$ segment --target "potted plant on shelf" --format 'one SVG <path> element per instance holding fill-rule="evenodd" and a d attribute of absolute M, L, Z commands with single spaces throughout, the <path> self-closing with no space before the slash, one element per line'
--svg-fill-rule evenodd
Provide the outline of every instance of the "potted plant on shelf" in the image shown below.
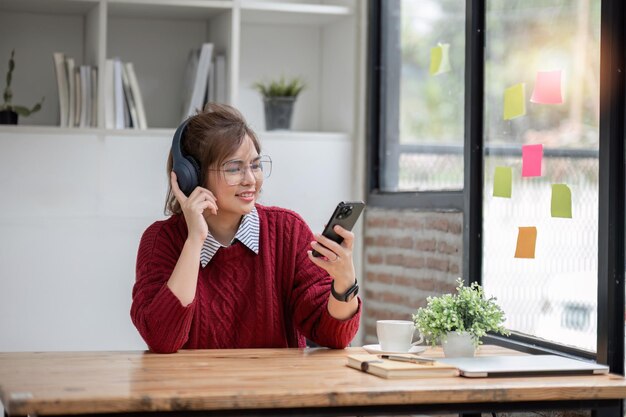
<path fill-rule="evenodd" d="M 35 112 L 39 111 L 45 98 L 42 98 L 40 102 L 36 104 L 30 109 L 26 107 L 11 104 L 13 95 L 11 90 L 12 74 L 15 67 L 15 63 L 14 58 L 15 50 L 12 50 L 9 62 L 8 71 L 6 77 L 6 85 L 3 94 L 3 98 L 4 102 L 0 105 L 0 124 L 17 124 L 19 115 L 26 117 Z"/>
<path fill-rule="evenodd" d="M 306 87 L 305 83 L 301 78 L 297 77 L 287 80 L 284 76 L 277 80 L 266 82 L 257 82 L 252 86 L 262 95 L 264 102 L 264 107 L 266 130 L 290 129 L 294 104 L 297 97 Z"/>
<path fill-rule="evenodd" d="M 509 331 L 503 327 L 505 316 L 503 311 L 497 303 L 495 297 L 486 298 L 482 287 L 475 282 L 468 286 L 464 285 L 462 278 L 457 278 L 457 294 L 446 294 L 436 297 L 427 297 L 427 307 L 419 308 L 413 318 L 416 327 L 429 342 L 434 346 L 438 341 L 442 344 L 445 356 L 449 357 L 460 356 L 473 356 L 477 347 L 482 343 L 481 339 L 488 331 L 508 335 Z"/>

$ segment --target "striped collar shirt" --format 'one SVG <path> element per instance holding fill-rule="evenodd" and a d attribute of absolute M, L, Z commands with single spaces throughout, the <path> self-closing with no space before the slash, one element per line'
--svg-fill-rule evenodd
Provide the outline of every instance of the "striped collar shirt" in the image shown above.
<path fill-rule="evenodd" d="M 259 251 L 259 243 L 260 223 L 258 213 L 255 206 L 249 214 L 244 215 L 237 232 L 231 244 L 236 240 L 239 241 L 251 250 L 258 255 Z M 221 247 L 226 247 L 217 241 L 209 232 L 203 244 L 200 261 L 203 268 L 206 266 Z"/>

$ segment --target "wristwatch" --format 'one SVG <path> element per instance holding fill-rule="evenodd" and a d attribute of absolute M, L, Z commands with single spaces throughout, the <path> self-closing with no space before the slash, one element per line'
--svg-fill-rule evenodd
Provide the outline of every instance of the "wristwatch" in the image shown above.
<path fill-rule="evenodd" d="M 339 301 L 344 302 L 348 302 L 354 298 L 358 293 L 359 288 L 356 278 L 354 283 L 345 293 L 341 294 L 337 293 L 334 288 L 334 279 L 331 285 L 331 293 L 334 298 Z"/>

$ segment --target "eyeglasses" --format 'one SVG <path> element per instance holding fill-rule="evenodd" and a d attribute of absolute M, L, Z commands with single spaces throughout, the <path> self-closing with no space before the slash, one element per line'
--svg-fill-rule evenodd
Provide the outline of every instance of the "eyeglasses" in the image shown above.
<path fill-rule="evenodd" d="M 243 161 L 239 160 L 228 161 L 224 163 L 220 169 L 208 169 L 212 171 L 222 171 L 226 183 L 231 186 L 240 184 L 244 181 L 247 170 L 249 169 L 256 180 L 262 180 L 270 176 L 272 168 L 272 159 L 267 155 L 262 155 L 259 159 L 254 161 L 248 165 Z"/>

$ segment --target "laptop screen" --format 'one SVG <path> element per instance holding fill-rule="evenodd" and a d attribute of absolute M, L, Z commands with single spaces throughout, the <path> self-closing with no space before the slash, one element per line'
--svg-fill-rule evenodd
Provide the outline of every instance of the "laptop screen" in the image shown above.
<path fill-rule="evenodd" d="M 556 375 L 589 374 L 606 374 L 609 370 L 608 366 L 564 357 L 556 355 L 504 355 L 502 356 L 485 356 L 450 358 L 441 358 L 437 361 L 455 366 L 459 369 L 462 376 L 471 377 L 506 376 Z"/>

